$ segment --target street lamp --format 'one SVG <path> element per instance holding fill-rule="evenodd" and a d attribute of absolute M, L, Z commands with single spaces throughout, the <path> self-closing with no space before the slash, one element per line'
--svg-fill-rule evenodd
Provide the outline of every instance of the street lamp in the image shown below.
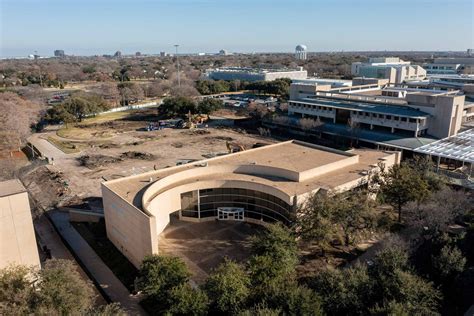
<path fill-rule="evenodd" d="M 177 44 L 174 45 L 176 49 L 176 55 L 177 71 L 178 87 L 180 87 L 180 75 L 179 64 L 178 53 L 178 49 L 179 45 Z"/>

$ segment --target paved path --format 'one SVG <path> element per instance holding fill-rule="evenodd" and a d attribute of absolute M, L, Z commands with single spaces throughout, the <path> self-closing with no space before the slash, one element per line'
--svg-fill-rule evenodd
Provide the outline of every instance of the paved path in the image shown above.
<path fill-rule="evenodd" d="M 55 146 L 45 139 L 42 138 L 43 135 L 40 133 L 36 133 L 32 135 L 32 136 L 28 138 L 28 142 L 34 146 L 41 154 L 41 156 L 48 158 L 52 158 L 56 161 L 67 156 L 66 154 Z"/>
<path fill-rule="evenodd" d="M 76 261 L 73 256 L 66 247 L 54 229 L 50 221 L 44 215 L 34 221 L 34 225 L 35 231 L 38 237 L 38 243 L 42 246 L 46 245 L 50 249 L 52 258 L 61 259 L 65 259 L 73 261 L 76 265 L 77 269 L 81 276 L 85 281 L 92 282 L 88 276 Z M 95 301 L 95 305 L 102 305 L 107 304 L 106 300 L 102 296 L 95 286 L 93 286 L 96 298 Z"/>
<path fill-rule="evenodd" d="M 130 294 L 127 289 L 98 256 L 95 252 L 82 237 L 70 224 L 68 220 L 68 214 L 64 212 L 53 211 L 48 214 L 62 236 L 67 242 L 75 254 L 107 295 L 113 302 L 119 302 L 126 311 L 132 315 L 147 315 L 139 304 L 139 298 Z"/>

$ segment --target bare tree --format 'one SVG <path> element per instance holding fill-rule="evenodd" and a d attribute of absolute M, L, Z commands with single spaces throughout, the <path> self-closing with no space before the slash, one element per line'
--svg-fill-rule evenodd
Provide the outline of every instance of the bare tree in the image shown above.
<path fill-rule="evenodd" d="M 305 131 L 310 131 L 315 129 L 323 125 L 323 124 L 318 117 L 316 120 L 311 118 L 302 118 L 298 121 L 298 125 Z"/>
<path fill-rule="evenodd" d="M 41 108 L 38 104 L 24 99 L 16 94 L 8 92 L 0 93 L 0 105 L 2 109 L 0 112 L 0 132 L 1 138 L 0 145 L 0 149 L 12 151 L 12 150 L 21 148 L 27 136 L 31 135 L 31 126 L 38 120 Z"/>
<path fill-rule="evenodd" d="M 410 203 L 406 206 L 407 224 L 412 227 L 423 230 L 425 234 L 430 235 L 445 231 L 450 224 L 454 223 L 456 219 L 473 209 L 473 207 L 469 202 L 468 196 L 461 190 L 457 191 L 446 186 L 436 193 L 431 195 L 429 199 L 424 203 L 418 203 L 414 202 Z"/>
<path fill-rule="evenodd" d="M 118 105 L 120 98 L 120 92 L 115 82 L 104 82 L 94 86 L 90 89 L 90 91 L 96 94 L 101 96 L 107 101 L 113 104 L 114 105 Z"/>

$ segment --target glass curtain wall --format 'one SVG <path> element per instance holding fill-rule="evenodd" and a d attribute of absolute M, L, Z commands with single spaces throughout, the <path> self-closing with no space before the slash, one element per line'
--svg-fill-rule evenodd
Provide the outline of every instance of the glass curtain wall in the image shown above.
<path fill-rule="evenodd" d="M 217 207 L 240 207 L 245 209 L 245 217 L 270 222 L 280 221 L 286 224 L 291 224 L 292 207 L 282 200 L 272 195 L 253 190 L 233 188 L 214 188 L 212 189 L 207 189 L 192 191 L 181 194 L 182 216 L 200 218 L 217 217 Z"/>

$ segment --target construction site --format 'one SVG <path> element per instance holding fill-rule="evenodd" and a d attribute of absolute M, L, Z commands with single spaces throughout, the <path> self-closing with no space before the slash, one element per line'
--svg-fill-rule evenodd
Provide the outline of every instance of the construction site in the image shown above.
<path fill-rule="evenodd" d="M 69 212 L 71 222 L 82 222 L 83 229 L 78 230 L 83 234 L 88 222 L 97 224 L 103 216 L 101 183 L 108 180 L 116 179 L 223 155 L 273 143 L 275 140 L 246 132 L 240 129 L 221 125 L 218 118 L 203 123 L 201 118 L 195 123 L 185 120 L 156 121 L 156 108 L 139 110 L 106 114 L 85 120 L 81 123 L 50 127 L 42 133 L 34 134 L 29 140 L 29 155 L 36 157 L 36 168 L 32 168 L 22 175 L 22 180 L 32 197 L 38 213 L 54 208 Z M 189 265 L 196 277 L 196 281 L 203 280 L 208 273 L 227 256 L 243 260 L 246 256 L 246 237 L 254 233 L 255 228 L 249 224 L 243 224 L 247 229 L 234 229 L 231 222 L 227 228 L 209 223 L 203 226 L 197 225 L 181 225 L 179 221 L 173 221 L 168 229 L 162 237 L 163 253 L 181 256 Z M 195 247 L 195 241 L 206 234 L 217 243 L 209 248 L 208 257 L 201 262 L 192 263 L 196 256 L 190 255 Z"/>

